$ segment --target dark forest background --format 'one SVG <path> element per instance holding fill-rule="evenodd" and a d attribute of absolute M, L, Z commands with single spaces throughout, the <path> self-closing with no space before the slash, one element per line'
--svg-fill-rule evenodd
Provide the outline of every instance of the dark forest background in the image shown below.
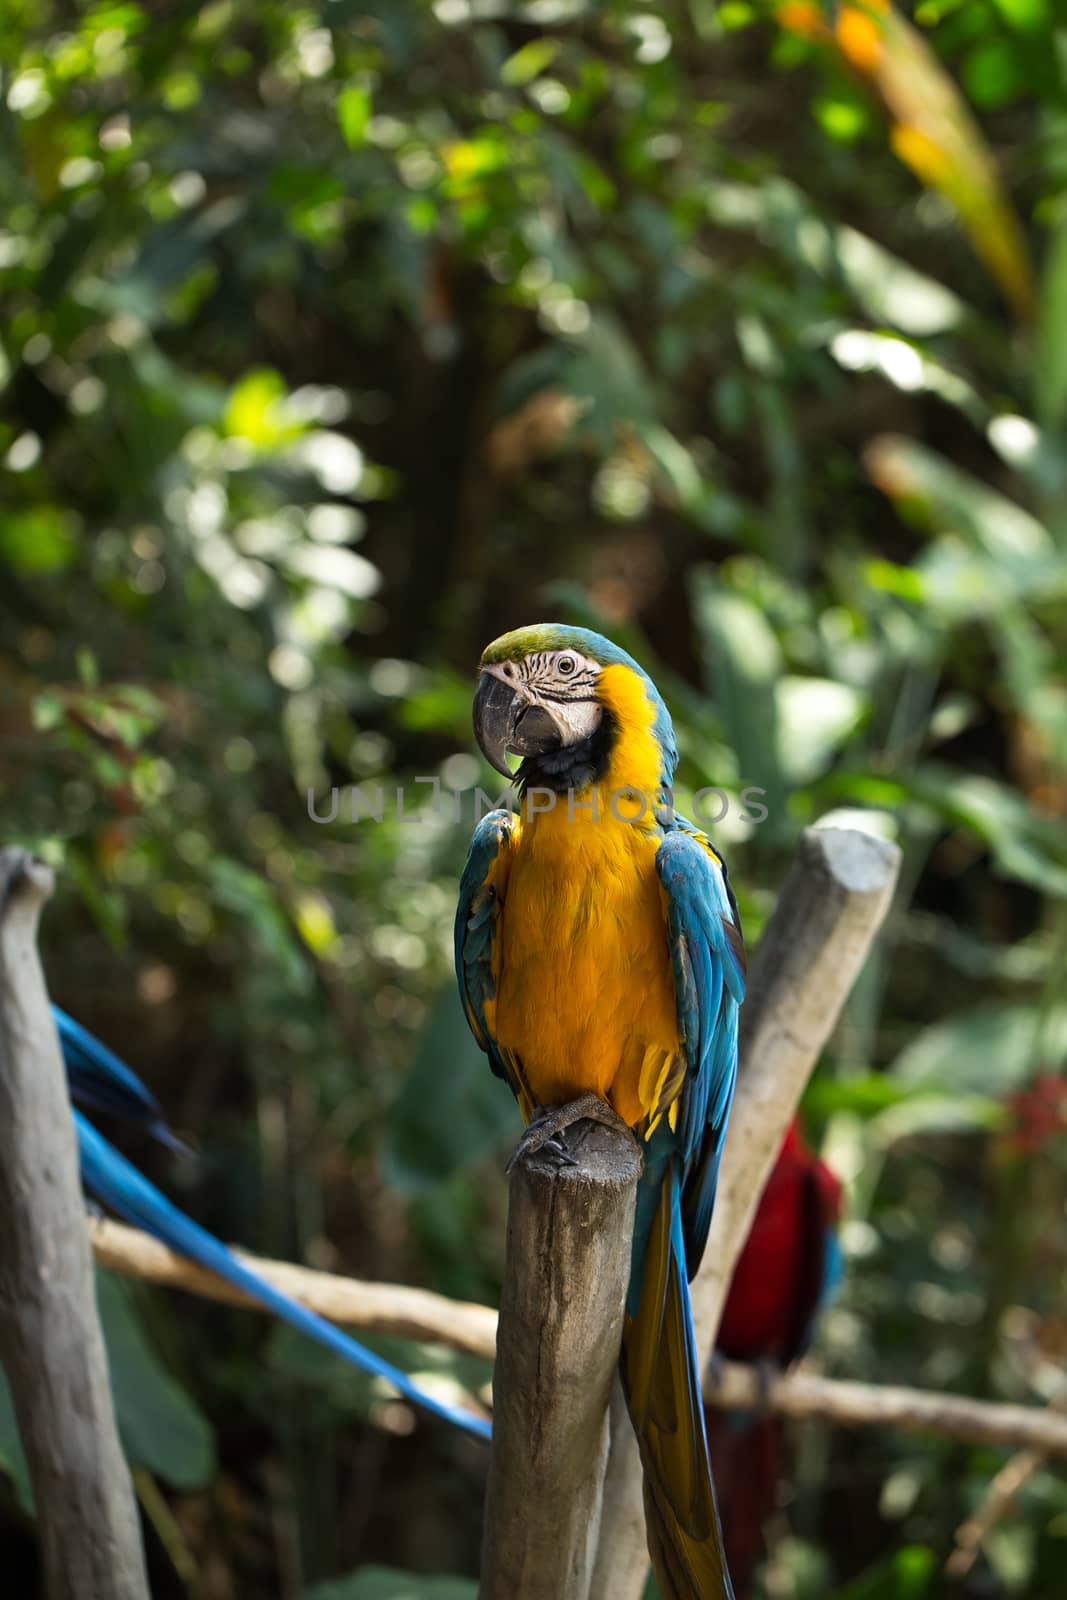
<path fill-rule="evenodd" d="M 816 1347 L 827 1372 L 1042 1404 L 1062 1398 L 1067 1347 L 1067 1000 L 1067 23 L 1055 0 L 925 0 L 917 6 L 536 0 L 216 0 L 210 4 L 6 0 L 0 28 L 0 777 L 4 842 L 27 841 L 59 869 L 42 943 L 54 997 L 131 1060 L 198 1152 L 186 1163 L 125 1144 L 177 1200 L 223 1236 L 268 1254 L 495 1302 L 515 1108 L 467 1037 L 452 991 L 450 921 L 478 783 L 497 789 L 472 753 L 468 703 L 480 648 L 504 628 L 547 618 L 593 623 L 641 656 L 676 713 L 685 786 L 763 787 L 768 821 L 719 827 L 754 944 L 800 828 L 831 814 L 892 835 L 905 851 L 898 904 L 806 1098 L 806 1127 L 847 1185 L 846 1282 Z M 137 1476 L 158 1600 L 457 1600 L 474 1595 L 485 1454 L 254 1315 L 100 1279 L 124 1439 Z M 790 1478 L 771 1526 L 765 1600 L 1067 1594 L 1067 1482 L 1052 1466 L 1036 1472 L 962 1586 L 940 1578 L 955 1532 L 1004 1456 L 932 1439 L 808 1424 L 792 1429 Z M 24 1475 L 6 1401 L 0 1408 L 0 1548 L 11 1594 L 30 1593 L 35 1551 Z M 439 1384 L 479 1393 L 489 1372 L 437 1349 L 392 1343 L 399 1362 Z M 306 797 L 357 785 L 369 810 L 382 785 L 383 820 L 312 822 Z M 432 776 L 462 801 L 401 824 L 392 795 L 427 808 Z"/>

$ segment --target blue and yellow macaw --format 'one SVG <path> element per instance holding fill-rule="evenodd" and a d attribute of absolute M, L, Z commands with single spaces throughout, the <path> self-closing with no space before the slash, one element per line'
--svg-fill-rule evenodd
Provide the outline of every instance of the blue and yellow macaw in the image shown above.
<path fill-rule="evenodd" d="M 491 1430 L 486 1420 L 440 1399 L 345 1333 L 275 1287 L 172 1203 L 98 1132 L 77 1108 L 73 1112 L 83 1185 L 92 1198 L 127 1222 L 155 1236 L 173 1250 L 228 1281 L 284 1321 L 361 1370 L 388 1381 L 405 1398 L 482 1439 L 488 1438 Z M 161 1105 L 131 1069 L 90 1032 L 53 1005 L 72 1101 L 139 1127 L 172 1150 L 186 1149 L 166 1125 Z"/>
<path fill-rule="evenodd" d="M 628 654 L 591 630 L 539 624 L 504 634 L 484 651 L 474 706 L 474 732 L 487 761 L 509 778 L 507 754 L 519 756 L 520 813 L 492 811 L 475 830 L 462 880 L 456 924 L 456 972 L 469 1023 L 495 1072 L 511 1086 L 528 1127 L 520 1149 L 554 1144 L 566 1160 L 565 1126 L 583 1116 L 622 1121 L 640 1141 L 645 1163 L 639 1186 L 620 1370 L 642 1457 L 649 1550 L 665 1600 L 733 1600 L 709 1463 L 688 1284 L 704 1253 L 736 1071 L 738 1009 L 744 993 L 744 956 L 738 913 L 722 860 L 703 833 L 673 812 L 669 790 L 678 756 L 670 716 L 651 679 Z"/>

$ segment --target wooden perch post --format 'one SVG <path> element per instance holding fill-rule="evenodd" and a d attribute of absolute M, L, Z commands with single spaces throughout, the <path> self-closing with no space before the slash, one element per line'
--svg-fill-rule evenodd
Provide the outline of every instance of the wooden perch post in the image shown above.
<path fill-rule="evenodd" d="M 597 1546 L 602 1482 L 608 1449 L 608 1408 L 621 1340 L 624 1301 L 629 1274 L 636 1185 L 642 1165 L 638 1146 L 628 1135 L 596 1123 L 580 1122 L 567 1135 L 578 1165 L 566 1167 L 541 1154 L 519 1158 L 512 1175 L 494 1390 L 494 1425 L 482 1555 L 481 1600 L 586 1600 Z"/>
<path fill-rule="evenodd" d="M 114 1417 L 104 1345 L 96 1311 L 91 1255 L 85 1226 L 76 1147 L 63 1065 L 35 941 L 39 913 L 53 886 L 52 872 L 19 850 L 0 850 L 0 1358 L 7 1374 L 37 1506 L 47 1600 L 147 1600 L 148 1593 L 137 1508 Z"/>
<path fill-rule="evenodd" d="M 712 1351 L 726 1292 L 764 1186 L 809 1077 L 834 1026 L 890 904 L 901 856 L 895 844 L 854 830 L 812 828 L 803 833 L 777 903 L 751 965 L 741 1020 L 740 1074 L 725 1147 L 711 1232 L 702 1268 L 691 1289 L 698 1348 Z M 640 1600 L 647 1574 L 639 1460 L 632 1432 L 620 1426 L 612 1431 L 599 1549 L 591 1592 L 592 1600 Z"/>

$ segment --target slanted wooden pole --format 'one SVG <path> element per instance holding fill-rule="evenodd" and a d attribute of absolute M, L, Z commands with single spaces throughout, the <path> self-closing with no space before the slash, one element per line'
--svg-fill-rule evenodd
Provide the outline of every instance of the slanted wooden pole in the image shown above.
<path fill-rule="evenodd" d="M 563 1168 L 542 1153 L 518 1159 L 511 1178 L 506 1254 L 494 1382 L 494 1419 L 482 1560 L 480 1600 L 586 1600 L 597 1546 L 603 1476 L 608 1450 L 608 1408 L 619 1355 L 625 1295 L 629 1274 L 636 1185 L 641 1169 L 641 1154 L 629 1134 L 591 1122 L 578 1122 L 567 1135 L 577 1166 Z"/>
<path fill-rule="evenodd" d="M 740 1072 L 724 1153 L 710 1237 L 701 1270 L 691 1288 L 698 1349 L 711 1353 L 734 1266 L 742 1249 L 761 1194 L 808 1079 L 832 1031 L 889 906 L 901 860 L 898 846 L 852 829 L 811 828 L 802 834 L 775 908 L 749 970 L 746 1000 L 741 1012 Z M 647 1576 L 639 1458 L 631 1430 L 613 1427 L 598 1556 L 591 1591 L 592 1600 L 640 1600 Z"/>
<path fill-rule="evenodd" d="M 20 850 L 0 850 L 0 1359 L 7 1374 L 37 1507 L 47 1600 L 147 1600 L 148 1592 L 137 1507 L 116 1428 L 103 1340 L 98 1320 L 75 1141 L 60 1050 L 35 943 L 39 914 L 53 887 L 52 873 Z"/>

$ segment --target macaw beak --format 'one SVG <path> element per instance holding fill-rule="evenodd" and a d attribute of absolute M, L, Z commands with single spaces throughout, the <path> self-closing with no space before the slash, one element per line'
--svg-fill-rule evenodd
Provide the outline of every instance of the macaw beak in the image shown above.
<path fill-rule="evenodd" d="M 524 756 L 540 755 L 559 748 L 563 741 L 562 731 L 548 710 L 532 703 L 514 688 L 492 673 L 483 670 L 473 704 L 473 726 L 477 742 L 489 765 L 506 777 L 511 778 L 512 773 L 505 760 L 508 753 Z"/>

